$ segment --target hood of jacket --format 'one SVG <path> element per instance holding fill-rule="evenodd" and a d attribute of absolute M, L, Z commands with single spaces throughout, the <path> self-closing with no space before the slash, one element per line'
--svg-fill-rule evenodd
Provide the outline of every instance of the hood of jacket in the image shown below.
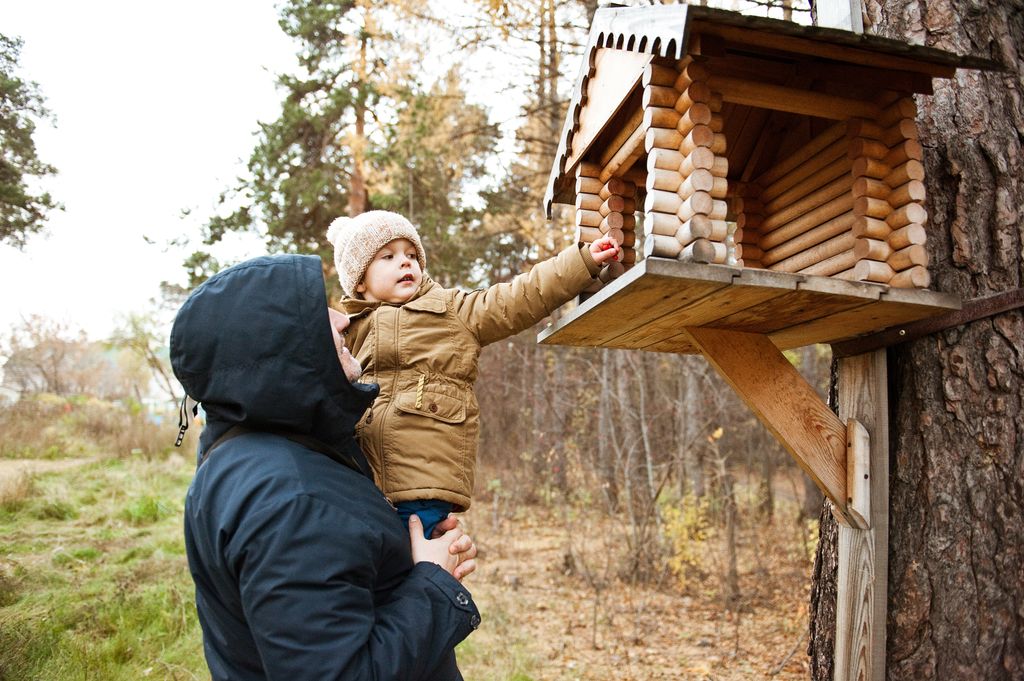
<path fill-rule="evenodd" d="M 316 256 L 280 255 L 255 258 L 220 272 L 195 289 L 178 312 L 171 331 L 170 356 L 173 371 L 188 395 L 201 403 L 208 419 L 199 443 L 202 452 L 232 426 L 239 425 L 253 430 L 282 431 L 308 436 L 355 455 L 359 450 L 354 438 L 355 425 L 378 393 L 377 385 L 349 382 L 344 374 L 334 344 L 320 259 Z"/>

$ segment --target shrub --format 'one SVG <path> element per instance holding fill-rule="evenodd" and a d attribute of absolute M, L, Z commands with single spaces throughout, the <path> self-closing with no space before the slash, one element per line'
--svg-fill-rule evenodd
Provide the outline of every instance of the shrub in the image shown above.
<path fill-rule="evenodd" d="M 0 564 L 0 608 L 8 606 L 14 603 L 18 600 L 20 589 L 19 581 L 11 568 L 8 565 Z"/>
<path fill-rule="evenodd" d="M 0 445 L 0 456 L 7 458 L 57 458 L 71 456 L 126 456 L 137 455 L 152 458 L 165 455 L 174 450 L 176 426 L 172 419 L 153 419 L 136 402 L 120 403 L 79 396 L 67 398 L 46 394 L 25 397 L 15 403 L 0 407 L 0 432 L 5 433 Z"/>
<path fill-rule="evenodd" d="M 25 506 L 35 494 L 37 490 L 34 477 L 26 471 L 22 471 L 17 474 L 6 478 L 0 477 L 0 509 L 9 513 L 16 512 Z"/>
<path fill-rule="evenodd" d="M 93 561 L 101 555 L 100 551 L 93 547 L 85 547 L 67 551 L 61 550 L 54 554 L 52 561 L 54 565 L 65 565 L 71 563 L 84 563 Z"/>
<path fill-rule="evenodd" d="M 62 500 L 55 500 L 49 499 L 32 508 L 32 516 L 41 520 L 71 520 L 78 517 L 78 513 L 75 507 L 69 502 Z"/>
<path fill-rule="evenodd" d="M 707 572 L 706 558 L 709 552 L 709 543 L 714 533 L 714 528 L 710 520 L 710 503 L 707 497 L 696 497 L 690 493 L 676 503 L 666 503 L 662 509 L 664 521 L 663 530 L 670 547 L 669 566 L 677 578 L 680 587 L 686 589 L 692 581 L 703 579 Z"/>

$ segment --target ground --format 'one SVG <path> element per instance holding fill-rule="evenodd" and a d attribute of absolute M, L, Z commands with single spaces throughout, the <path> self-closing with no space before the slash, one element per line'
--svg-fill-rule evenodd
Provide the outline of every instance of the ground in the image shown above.
<path fill-rule="evenodd" d="M 466 580 L 484 616 L 481 628 L 460 648 L 460 662 L 467 679 L 587 679 L 592 681 L 667 679 L 717 680 L 760 679 L 805 679 L 809 561 L 778 549 L 782 544 L 768 532 L 742 549 L 754 559 L 741 568 L 742 610 L 738 616 L 728 614 L 713 591 L 698 584 L 681 593 L 670 573 L 652 584 L 616 575 L 613 558 L 621 547 L 612 523 L 594 518 L 570 518 L 549 509 L 531 508 L 496 526 L 485 507 L 469 513 L 466 521 L 481 550 L 479 571 Z"/>
<path fill-rule="evenodd" d="M 628 524 L 553 501 L 511 508 L 480 500 L 463 520 L 480 548 L 479 569 L 465 581 L 483 614 L 483 625 L 457 649 L 460 665 L 468 681 L 657 680 L 806 679 L 806 617 L 813 529 L 778 512 L 775 520 L 741 522 L 738 550 L 740 582 L 739 613 L 728 612 L 717 593 L 723 551 L 715 536 L 696 544 L 701 569 L 684 584 L 659 556 L 660 569 L 630 569 L 630 557 L 647 557 L 650 547 L 632 551 Z M 55 681 L 90 668 L 92 677 L 115 680 L 142 678 L 194 679 L 206 676 L 181 533 L 181 510 L 194 464 L 176 455 L 168 459 L 55 460 L 0 460 L 0 489 L 23 478 L 21 471 L 32 470 L 34 480 L 19 503 L 8 502 L 0 521 L 0 678 Z"/>

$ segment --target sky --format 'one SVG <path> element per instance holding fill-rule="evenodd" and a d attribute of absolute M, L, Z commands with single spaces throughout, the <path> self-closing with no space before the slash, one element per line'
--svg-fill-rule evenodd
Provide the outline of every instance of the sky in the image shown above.
<path fill-rule="evenodd" d="M 217 197 L 243 172 L 260 122 L 276 119 L 282 95 L 274 85 L 276 74 L 295 70 L 297 45 L 279 29 L 274 0 L 179 0 L 171 4 L 139 0 L 9 0 L 0 3 L 0 33 L 23 40 L 19 76 L 37 83 L 56 124 L 40 123 L 35 135 L 39 157 L 60 171 L 42 184 L 66 210 L 52 212 L 44 234 L 32 237 L 22 251 L 0 244 L 0 341 L 24 318 L 38 313 L 98 340 L 108 337 L 125 314 L 151 312 L 159 308 L 161 280 L 185 284 L 182 263 L 192 249 L 167 247 L 171 239 L 189 237 L 197 246 L 202 223 L 215 212 Z M 518 120 L 519 104 L 508 90 L 507 54 L 476 57 L 466 76 L 472 99 L 484 104 L 500 91 L 503 104 L 495 117 L 508 141 Z M 230 235 L 213 252 L 222 261 L 232 262 L 266 252 L 260 240 Z M 440 47 L 432 59 L 440 67 L 445 58 Z M 170 312 L 162 311 L 164 324 L 169 328 Z M 460 3 L 450 0 L 453 13 Z"/>
<path fill-rule="evenodd" d="M 35 136 L 39 158 L 60 171 L 42 185 L 66 210 L 52 211 L 44 234 L 32 237 L 22 251 L 0 243 L 0 341 L 27 316 L 41 314 L 97 341 L 110 335 L 124 315 L 159 310 L 161 280 L 185 284 L 183 261 L 199 245 L 201 225 L 216 211 L 217 197 L 244 172 L 259 122 L 276 119 L 283 94 L 275 87 L 275 75 L 296 70 L 297 45 L 280 30 L 274 0 L 180 0 L 174 3 L 110 0 L 85 3 L 68 0 L 10 0 L 0 4 L 0 33 L 23 40 L 19 76 L 37 83 L 57 124 L 40 123 Z M 485 105 L 500 90 L 505 105 L 496 120 L 504 132 L 503 154 L 513 153 L 507 148 L 518 119 L 520 101 L 508 93 L 506 54 L 479 54 L 466 76 L 472 100 Z M 257 237 L 229 235 L 211 251 L 222 262 L 233 262 L 267 252 Z M 430 58 L 439 76 L 454 58 L 439 42 Z M 169 248 L 170 240 L 189 236 L 195 248 Z M 173 311 L 162 310 L 162 322 L 168 329 Z M 449 0 L 453 15 L 465 7 L 456 0 Z"/>
<path fill-rule="evenodd" d="M 181 236 L 197 237 L 204 218 L 214 213 L 217 197 L 243 171 L 259 122 L 276 118 L 281 97 L 274 84 L 275 74 L 294 69 L 296 45 L 278 28 L 275 6 L 270 0 L 179 0 L 173 3 L 108 0 L 93 2 L 37 0 L 4 2 L 0 8 L 0 33 L 23 40 L 19 76 L 37 83 L 57 124 L 40 123 L 35 136 L 39 157 L 60 171 L 43 185 L 66 209 L 52 212 L 45 234 L 31 238 L 22 251 L 0 244 L 0 337 L 30 314 L 41 314 L 101 340 L 113 331 L 120 315 L 155 310 L 161 280 L 185 284 L 182 263 L 189 250 L 166 247 L 171 239 Z M 261 243 L 251 239 L 228 244 L 232 256 L 247 257 L 264 253 Z"/>

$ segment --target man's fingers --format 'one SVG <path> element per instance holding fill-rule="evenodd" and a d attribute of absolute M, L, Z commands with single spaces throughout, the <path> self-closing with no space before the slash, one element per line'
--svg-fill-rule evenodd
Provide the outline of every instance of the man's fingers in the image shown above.
<path fill-rule="evenodd" d="M 458 519 L 452 516 L 448 516 L 437 524 L 431 534 L 431 539 L 437 539 L 447 532 L 458 526 Z"/>
<path fill-rule="evenodd" d="M 461 537 L 465 536 L 464 530 L 459 526 L 457 526 L 450 530 L 449 530 L 442 535 L 442 538 L 447 540 L 451 544 L 456 543 Z"/>
<path fill-rule="evenodd" d="M 457 554 L 466 551 L 471 541 L 468 535 L 464 534 L 455 541 L 449 546 L 449 552 L 452 554 Z"/>

